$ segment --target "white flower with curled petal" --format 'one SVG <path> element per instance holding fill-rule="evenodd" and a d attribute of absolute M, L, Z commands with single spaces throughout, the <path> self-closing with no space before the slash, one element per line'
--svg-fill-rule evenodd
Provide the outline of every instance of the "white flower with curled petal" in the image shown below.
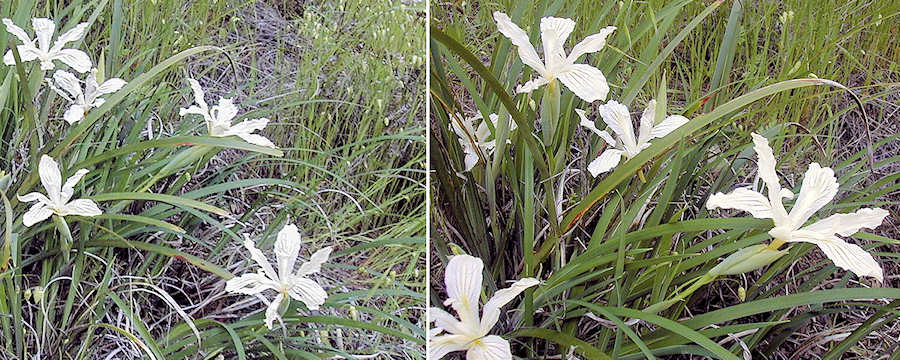
<path fill-rule="evenodd" d="M 119 78 L 112 78 L 105 81 L 101 84 L 98 84 L 97 75 L 97 69 L 92 69 L 88 75 L 85 81 L 84 89 L 82 89 L 81 83 L 75 75 L 62 70 L 57 70 L 53 76 L 53 82 L 49 79 L 45 79 L 50 84 L 51 88 L 61 96 L 69 101 L 71 105 L 64 114 L 64 118 L 70 125 L 85 118 L 88 111 L 92 108 L 100 107 L 106 101 L 99 96 L 113 93 L 122 88 L 127 82 Z"/>
<path fill-rule="evenodd" d="M 610 146 L 588 165 L 589 172 L 595 177 L 612 169 L 619 164 L 623 156 L 627 159 L 634 157 L 641 151 L 651 145 L 650 140 L 663 137 L 689 121 L 685 116 L 671 115 L 658 124 L 655 124 L 655 116 L 656 100 L 651 100 L 643 112 L 640 121 L 638 134 L 636 138 L 628 108 L 624 105 L 612 100 L 598 107 L 598 112 L 608 128 L 615 134 L 615 138 L 606 130 L 601 131 L 595 126 L 594 122 L 587 119 L 585 111 L 579 109 L 575 110 L 581 119 L 580 124 L 599 136 Z"/>
<path fill-rule="evenodd" d="M 74 187 L 89 171 L 85 169 L 78 170 L 63 183 L 58 163 L 48 155 L 42 155 L 38 169 L 41 182 L 48 195 L 35 192 L 17 196 L 20 202 L 36 202 L 23 216 L 24 226 L 29 227 L 48 218 L 54 214 L 61 216 L 76 215 L 92 217 L 103 213 L 94 201 L 87 199 L 79 199 L 70 201 L 74 193 Z"/>
<path fill-rule="evenodd" d="M 459 316 L 459 320 L 440 308 L 429 308 L 429 321 L 435 322 L 435 327 L 429 330 L 428 359 L 439 359 L 453 351 L 467 351 L 467 360 L 511 360 L 512 356 L 509 342 L 501 337 L 488 334 L 499 319 L 500 309 L 527 288 L 537 285 L 539 281 L 533 278 L 520 279 L 508 288 L 499 290 L 485 303 L 480 319 L 479 316 L 479 299 L 482 288 L 482 279 L 483 263 L 481 259 L 467 255 L 457 255 L 450 258 L 445 271 L 445 283 L 449 298 L 443 303 L 452 307 Z"/>
<path fill-rule="evenodd" d="M 253 132 L 264 129 L 270 120 L 265 118 L 246 120 L 232 126 L 232 121 L 237 115 L 238 109 L 230 98 L 220 98 L 218 104 L 211 107 L 204 100 L 205 93 L 197 80 L 187 78 L 192 89 L 197 105 L 193 105 L 187 108 L 180 108 L 179 115 L 184 116 L 190 114 L 202 115 L 206 123 L 209 135 L 217 137 L 237 136 L 249 143 L 261 146 L 276 148 L 275 144 L 266 138 Z"/>
<path fill-rule="evenodd" d="M 739 188 L 728 194 L 718 193 L 711 196 L 705 206 L 709 209 L 721 208 L 747 211 L 755 218 L 771 218 L 775 227 L 768 232 L 775 239 L 769 247 L 775 250 L 786 242 L 808 242 L 816 245 L 840 268 L 851 271 L 859 276 L 869 276 L 883 282 L 883 271 L 872 255 L 857 245 L 846 242 L 836 235 L 848 237 L 856 233 L 863 228 L 876 228 L 889 213 L 885 210 L 877 208 L 864 208 L 848 214 L 835 214 L 807 226 L 803 226 L 815 213 L 829 203 L 837 193 L 839 186 L 832 169 L 822 167 L 817 163 L 811 163 L 803 179 L 799 195 L 790 212 L 785 209 L 782 198 L 793 199 L 795 195 L 789 190 L 781 187 L 775 168 L 776 162 L 773 151 L 764 137 L 752 132 L 754 147 L 758 157 L 758 172 L 767 189 L 767 196 L 748 188 Z"/>
<path fill-rule="evenodd" d="M 261 268 L 255 273 L 249 273 L 231 279 L 226 282 L 226 291 L 249 295 L 259 296 L 266 290 L 274 290 L 278 292 L 276 296 L 269 304 L 265 313 L 266 326 L 271 330 L 275 319 L 279 317 L 278 310 L 283 301 L 292 298 L 303 303 L 311 310 L 317 310 L 325 301 L 327 297 L 326 291 L 316 282 L 308 278 L 309 275 L 319 272 L 323 263 L 329 259 L 332 248 L 328 246 L 317 251 L 310 257 L 310 261 L 302 264 L 296 272 L 293 270 L 298 259 L 301 245 L 301 237 L 297 227 L 292 224 L 288 224 L 278 233 L 274 248 L 276 257 L 277 269 L 273 267 L 262 252 L 257 248 L 252 240 L 246 238 L 243 244 L 249 251 L 251 257 Z"/>
<path fill-rule="evenodd" d="M 81 23 L 70 30 L 60 35 L 51 47 L 51 41 L 56 29 L 56 25 L 53 20 L 45 18 L 32 18 L 32 24 L 35 34 L 35 39 L 31 39 L 22 28 L 15 25 L 10 19 L 5 18 L 1 20 L 5 25 L 8 32 L 20 40 L 23 44 L 17 46 L 20 58 L 24 62 L 36 60 L 40 61 L 40 68 L 45 71 L 54 69 L 53 61 L 57 60 L 69 66 L 77 72 L 82 73 L 89 71 L 93 67 L 89 56 L 81 50 L 63 48 L 68 42 L 80 40 L 84 35 L 89 23 Z M 2 58 L 5 65 L 15 65 L 14 55 L 10 49 Z"/>
<path fill-rule="evenodd" d="M 574 46 L 571 53 L 566 55 L 564 45 L 575 26 L 575 21 L 566 18 L 546 17 L 541 19 L 540 27 L 544 58 L 543 62 L 539 57 L 526 32 L 514 23 L 507 14 L 495 10 L 493 16 L 501 33 L 508 38 L 518 49 L 518 53 L 523 63 L 535 70 L 539 77 L 517 87 L 517 93 L 528 93 L 557 79 L 578 97 L 588 102 L 605 99 L 609 91 L 607 80 L 600 70 L 590 65 L 574 63 L 583 55 L 600 51 L 606 44 L 606 38 L 617 29 L 613 25 L 602 29 L 597 33 L 589 36 Z"/>
<path fill-rule="evenodd" d="M 465 171 L 470 171 L 478 163 L 479 159 L 477 151 L 479 149 L 487 155 L 497 146 L 495 140 L 489 140 L 491 133 L 486 121 L 480 121 L 476 129 L 475 122 L 483 119 L 480 113 L 472 117 L 466 118 L 457 113 L 456 117 L 462 123 L 462 127 L 457 121 L 451 120 L 451 129 L 457 134 L 459 142 L 465 155 Z M 496 129 L 499 118 L 498 114 L 490 114 L 489 117 L 492 125 Z M 518 127 L 514 121 L 510 121 L 509 131 L 513 131 Z"/>

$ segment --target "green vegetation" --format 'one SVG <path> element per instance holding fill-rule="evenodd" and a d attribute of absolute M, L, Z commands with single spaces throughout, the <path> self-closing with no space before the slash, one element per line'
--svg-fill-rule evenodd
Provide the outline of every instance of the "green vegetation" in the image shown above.
<path fill-rule="evenodd" d="M 432 3 L 430 73 L 432 199 L 432 260 L 443 265 L 455 246 L 485 261 L 485 294 L 507 286 L 507 281 L 534 276 L 544 281 L 513 303 L 493 332 L 511 340 L 514 355 L 528 359 L 574 354 L 587 359 L 639 359 L 691 354 L 721 358 L 874 358 L 900 353 L 896 337 L 899 298 L 896 219 L 900 202 L 898 102 L 900 49 L 895 45 L 900 6 L 897 2 L 796 1 L 776 2 L 623 1 L 548 1 Z M 883 286 L 838 268 L 813 245 L 793 242 L 787 255 L 757 271 L 725 277 L 685 293 L 723 258 L 742 248 L 770 240 L 771 220 L 753 219 L 745 212 L 710 213 L 704 205 L 711 194 L 758 183 L 750 131 L 770 138 L 783 186 L 797 193 L 806 167 L 813 161 L 834 169 L 841 187 L 836 198 L 818 216 L 876 206 L 892 212 L 879 228 L 858 233 L 852 241 L 875 255 L 886 274 Z M 593 178 L 586 167 L 607 145 L 580 125 L 574 109 L 583 109 L 603 129 L 596 110 L 604 101 L 587 104 L 563 87 L 557 104 L 541 88 L 529 94 L 515 94 L 515 86 L 538 76 L 521 61 L 510 41 L 499 33 L 491 12 L 504 11 L 527 32 L 542 59 L 539 19 L 544 16 L 570 17 L 577 23 L 565 49 L 610 24 L 617 27 L 604 49 L 579 60 L 601 69 L 611 84 L 608 100 L 618 100 L 636 113 L 655 98 L 669 114 L 682 114 L 692 120 L 610 172 Z M 464 155 L 450 123 L 462 120 L 455 113 L 468 117 L 496 113 L 519 126 L 508 135 L 504 126 L 491 127 L 498 148 L 484 156 L 471 172 L 464 172 Z M 440 306 L 445 296 L 441 266 L 432 276 L 432 306 Z M 554 105 L 560 110 L 554 133 L 548 136 L 546 119 Z"/>
<path fill-rule="evenodd" d="M 0 168 L 11 177 L 2 187 L 0 254 L 0 359 L 185 358 L 424 358 L 425 168 L 424 123 L 424 5 L 392 1 L 190 1 L 54 1 L 16 0 L 0 3 L 0 17 L 11 19 L 32 36 L 31 17 L 55 19 L 58 29 L 67 30 L 82 22 L 91 23 L 84 40 L 68 44 L 88 53 L 102 75 L 124 79 L 129 83 L 72 126 L 62 120 L 69 103 L 42 83 L 53 71 L 42 72 L 36 61 L 0 67 Z M 329 298 L 319 311 L 311 312 L 294 300 L 284 314 L 285 327 L 269 331 L 263 323 L 265 305 L 253 297 L 224 292 L 226 278 L 258 269 L 241 244 L 246 233 L 270 256 L 275 235 L 289 221 L 298 225 L 303 236 L 302 258 L 327 245 L 336 249 L 315 279 L 328 290 Z M 90 172 L 75 188 L 75 197 L 93 198 L 104 212 L 98 217 L 66 216 L 69 235 L 50 220 L 25 228 L 20 218 L 29 207 L 15 196 L 42 190 L 36 168 L 42 154 L 52 155 L 60 164 L 65 178 L 81 167 Z M 208 137 L 201 116 L 179 116 L 179 110 L 193 103 L 186 77 L 200 81 L 212 106 L 218 97 L 233 97 L 241 111 L 235 121 L 265 117 L 272 120 L 262 134 L 279 146 L 279 150 L 250 145 L 235 137 Z M 5 31 L 0 31 L 3 50 L 21 43 Z M 64 251 L 67 235 L 71 237 L 71 252 Z"/>

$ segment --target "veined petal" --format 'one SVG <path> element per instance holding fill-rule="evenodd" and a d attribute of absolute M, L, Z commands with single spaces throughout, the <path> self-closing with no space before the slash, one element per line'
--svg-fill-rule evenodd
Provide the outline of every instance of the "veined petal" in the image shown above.
<path fill-rule="evenodd" d="M 33 41 L 22 28 L 14 24 L 11 19 L 5 18 L 1 21 L 5 24 L 6 30 L 17 38 L 24 44 L 29 44 L 33 46 Z"/>
<path fill-rule="evenodd" d="M 112 78 L 105 81 L 96 89 L 97 93 L 101 95 L 104 94 L 108 94 L 113 93 L 119 90 L 128 83 L 122 79 L 118 78 Z"/>
<path fill-rule="evenodd" d="M 575 109 L 576 114 L 580 117 L 580 125 L 588 129 L 595 134 L 600 135 L 601 131 L 596 127 L 594 122 L 588 119 L 584 110 L 580 109 Z"/>
<path fill-rule="evenodd" d="M 590 35 L 574 46 L 568 57 L 568 62 L 573 63 L 582 55 L 599 51 L 606 45 L 606 40 L 609 35 L 616 30 L 616 26 L 608 26 L 596 33 L 597 34 Z"/>
<path fill-rule="evenodd" d="M 201 115 L 206 122 L 211 122 L 211 118 L 207 111 L 200 107 L 195 105 L 193 105 L 187 108 L 179 108 L 179 116 L 184 116 L 190 114 Z"/>
<path fill-rule="evenodd" d="M 475 130 L 474 124 L 476 120 L 482 119 L 480 112 L 474 116 L 470 117 L 466 117 L 461 114 L 456 113 L 456 117 L 450 120 L 450 124 L 451 128 L 461 140 L 468 142 L 470 136 L 474 136 Z"/>
<path fill-rule="evenodd" d="M 80 169 L 67 179 L 61 189 L 61 201 L 66 202 L 70 199 L 74 193 L 74 187 L 89 171 L 86 169 Z"/>
<path fill-rule="evenodd" d="M 284 299 L 284 295 L 281 293 L 279 293 L 268 306 L 265 313 L 265 322 L 268 329 L 272 331 L 274 320 L 280 317 L 278 312 L 281 304 Z"/>
<path fill-rule="evenodd" d="M 755 218 L 772 218 L 773 216 L 770 203 L 766 197 L 760 193 L 747 188 L 739 188 L 726 195 L 720 192 L 713 195 L 707 200 L 706 208 L 711 210 L 716 208 L 729 209 L 735 209 L 748 212 Z"/>
<path fill-rule="evenodd" d="M 792 231 L 790 242 L 795 242 L 799 241 L 812 243 L 818 246 L 828 258 L 832 260 L 835 265 L 843 269 L 851 271 L 859 276 L 867 276 L 877 278 L 879 282 L 883 282 L 883 272 L 880 266 L 870 254 L 857 245 L 846 242 L 834 235 L 805 230 Z"/>
<path fill-rule="evenodd" d="M 328 260 L 330 255 L 332 251 L 332 247 L 328 246 L 317 251 L 311 256 L 309 262 L 303 263 L 297 271 L 296 276 L 300 277 L 309 275 L 320 271 L 322 264 Z"/>
<path fill-rule="evenodd" d="M 265 256 L 259 249 L 255 247 L 255 243 L 245 234 L 245 240 L 243 244 L 248 250 L 252 259 L 258 264 L 269 278 L 274 280 L 279 279 L 278 275 L 275 270 Z"/>
<path fill-rule="evenodd" d="M 621 104 L 614 100 L 611 100 L 605 104 L 598 106 L 598 111 L 601 117 L 607 125 L 609 129 L 613 131 L 625 147 L 636 147 L 636 141 L 630 116 L 628 109 L 625 105 Z"/>
<path fill-rule="evenodd" d="M 643 111 L 639 121 L 638 144 L 647 144 L 652 138 L 652 131 L 654 126 L 656 101 L 651 99 Z"/>
<path fill-rule="evenodd" d="M 310 279 L 302 277 L 293 277 L 289 280 L 291 286 L 288 291 L 291 298 L 302 302 L 311 310 L 317 310 L 324 303 L 328 296 L 326 291 L 316 282 Z"/>
<path fill-rule="evenodd" d="M 681 126 L 689 122 L 689 119 L 683 116 L 679 115 L 671 115 L 666 117 L 662 122 L 654 126 L 651 133 L 650 138 L 660 138 L 665 136 Z"/>
<path fill-rule="evenodd" d="M 578 97 L 587 102 L 592 102 L 598 100 L 605 100 L 609 91 L 609 87 L 606 78 L 600 70 L 590 65 L 584 64 L 574 64 L 568 66 L 560 73 L 556 77 L 571 91 Z"/>
<path fill-rule="evenodd" d="M 84 119 L 85 117 L 86 109 L 89 108 L 88 106 L 73 104 L 65 111 L 63 117 L 66 122 L 71 125 L 75 123 Z"/>
<path fill-rule="evenodd" d="M 286 277 L 292 273 L 297 260 L 302 243 L 301 236 L 297 227 L 293 224 L 288 223 L 279 231 L 274 247 L 279 277 Z"/>
<path fill-rule="evenodd" d="M 803 225 L 812 215 L 831 201 L 837 193 L 839 185 L 831 168 L 823 168 L 817 163 L 813 162 L 809 166 L 803 180 L 799 195 L 795 203 L 790 212 L 791 223 L 797 228 Z"/>
<path fill-rule="evenodd" d="M 24 63 L 25 62 L 32 61 L 38 58 L 40 54 L 39 50 L 30 44 L 24 45 L 18 45 L 17 48 L 20 56 L 20 60 Z M 3 60 L 4 64 L 11 66 L 15 65 L 15 59 L 11 50 L 9 50 L 4 54 Z"/>
<path fill-rule="evenodd" d="M 479 300 L 482 287 L 483 273 L 483 263 L 481 259 L 468 255 L 457 255 L 451 256 L 445 271 L 445 283 L 449 298 L 445 301 L 445 305 L 451 305 L 459 316 L 461 321 L 469 327 L 473 327 L 478 326 L 479 322 L 478 318 Z"/>
<path fill-rule="evenodd" d="M 512 360 L 512 356 L 509 342 L 501 337 L 494 335 L 490 335 L 474 341 L 467 353 L 467 360 Z"/>
<path fill-rule="evenodd" d="M 53 20 L 45 18 L 32 18 L 32 25 L 39 48 L 43 51 L 49 51 L 51 46 L 50 42 L 55 31 L 56 25 Z"/>
<path fill-rule="evenodd" d="M 235 134 L 242 133 L 252 133 L 252 132 L 264 129 L 266 127 L 270 120 L 266 118 L 257 119 L 245 120 L 235 125 L 231 126 L 229 130 L 225 133 L 231 133 Z"/>
<path fill-rule="evenodd" d="M 83 51 L 75 49 L 63 49 L 51 54 L 51 60 L 58 60 L 69 66 L 76 71 L 80 73 L 88 72 L 92 67 L 92 63 L 89 56 Z"/>
<path fill-rule="evenodd" d="M 624 153 L 624 151 L 618 149 L 608 148 L 602 154 L 588 164 L 588 170 L 594 178 L 598 175 L 609 171 L 619 164 Z"/>
<path fill-rule="evenodd" d="M 187 80 L 191 88 L 196 102 L 202 110 L 208 110 L 208 106 L 204 98 L 205 94 L 202 88 L 197 80 L 189 78 Z"/>
<path fill-rule="evenodd" d="M 23 222 L 24 226 L 29 227 L 50 217 L 53 213 L 53 211 L 42 203 L 38 202 L 31 207 L 23 216 Z"/>
<path fill-rule="evenodd" d="M 61 70 L 57 70 L 53 75 L 54 83 L 60 88 L 66 91 L 72 98 L 76 100 L 83 95 L 81 83 L 75 75 L 66 71 Z"/>
<path fill-rule="evenodd" d="M 470 339 L 468 337 L 461 335 L 442 335 L 436 336 L 429 337 L 428 344 L 428 354 L 427 358 L 439 360 L 440 359 L 449 353 L 457 351 L 462 351 L 467 349 L 467 346 Z"/>
<path fill-rule="evenodd" d="M 481 333 L 485 334 L 489 333 L 499 318 L 501 308 L 517 296 L 528 288 L 539 284 L 540 282 L 534 278 L 524 278 L 517 281 L 510 287 L 496 291 L 494 295 L 486 302 L 483 308 L 482 316 L 480 325 Z"/>
<path fill-rule="evenodd" d="M 46 205 L 50 205 L 51 203 L 48 197 L 38 192 L 33 192 L 23 195 L 17 195 L 18 200 L 21 202 L 28 202 L 37 201 L 41 203 Z"/>
<path fill-rule="evenodd" d="M 61 50 L 68 43 L 74 41 L 80 40 L 84 35 L 90 23 L 80 23 L 73 28 L 61 34 L 54 43 L 52 49 L 53 51 L 57 51 Z"/>
<path fill-rule="evenodd" d="M 571 33 L 574 29 L 575 23 L 573 20 L 567 18 L 549 17 L 543 17 L 540 22 L 541 39 L 544 53 L 544 59 L 548 72 L 551 72 L 563 65 L 566 59 L 566 55 L 564 49 L 564 44 Z"/>
<path fill-rule="evenodd" d="M 802 229 L 812 231 L 819 233 L 836 234 L 843 236 L 850 236 L 865 228 L 874 229 L 882 223 L 884 218 L 889 215 L 889 211 L 878 208 L 862 208 L 853 213 L 845 214 L 835 214 L 812 224 Z"/>
<path fill-rule="evenodd" d="M 40 178 L 43 185 L 49 196 L 48 197 L 51 201 L 55 202 L 59 200 L 61 191 L 62 181 L 58 163 L 52 158 L 47 155 L 42 155 L 40 160 L 38 169 Z"/>
<path fill-rule="evenodd" d="M 445 311 L 436 307 L 430 307 L 428 310 L 428 316 L 429 320 L 434 322 L 435 326 L 453 334 L 469 334 L 478 329 L 466 329 L 461 322 Z"/>
<path fill-rule="evenodd" d="M 780 199 L 781 187 L 775 168 L 776 162 L 773 151 L 765 137 L 755 133 L 751 133 L 754 145 L 754 149 L 757 154 L 758 160 L 758 172 L 761 179 L 763 180 L 767 187 L 770 200 L 775 198 Z"/>
<path fill-rule="evenodd" d="M 482 143 L 487 141 L 491 134 L 490 129 L 487 124 L 487 121 L 481 121 L 477 127 L 474 135 L 477 142 Z M 489 114 L 489 118 L 491 119 L 491 124 L 494 125 L 496 131 L 496 120 L 499 115 L 493 114 Z"/>
<path fill-rule="evenodd" d="M 237 116 L 238 110 L 237 106 L 234 103 L 232 98 L 220 98 L 217 106 L 213 106 L 213 112 L 215 117 L 214 121 L 219 124 L 223 125 L 223 126 L 227 124 L 227 127 L 230 127 L 233 119 Z"/>
<path fill-rule="evenodd" d="M 257 294 L 269 289 L 273 289 L 277 290 L 277 283 L 268 278 L 264 274 L 258 273 L 248 273 L 237 277 L 235 277 L 226 281 L 225 291 L 238 293 L 246 295 L 252 295 Z"/>
<path fill-rule="evenodd" d="M 609 134 L 605 129 L 601 131 L 596 134 L 601 137 L 608 145 L 608 146 L 613 147 L 617 146 L 617 141 L 613 138 L 611 134 Z"/>
<path fill-rule="evenodd" d="M 479 161 L 479 158 L 473 147 L 468 147 L 470 148 L 464 149 L 465 154 L 464 163 L 466 172 L 471 171 L 474 167 Z"/>
<path fill-rule="evenodd" d="M 75 215 L 91 217 L 101 215 L 102 213 L 97 204 L 93 201 L 89 199 L 78 199 L 67 203 L 60 211 L 59 215 L 62 216 Z"/>
<path fill-rule="evenodd" d="M 542 76 L 546 74 L 546 69 L 543 63 L 538 56 L 534 46 L 531 44 L 527 34 L 520 27 L 513 23 L 507 14 L 497 11 L 492 14 L 498 26 L 498 31 L 505 36 L 517 47 L 518 53 L 523 63 L 534 69 Z"/>
<path fill-rule="evenodd" d="M 517 86 L 516 91 L 518 93 L 529 93 L 535 90 L 541 86 L 545 85 L 550 82 L 542 76 L 531 80 L 523 84 Z"/>
<path fill-rule="evenodd" d="M 245 133 L 237 133 L 239 134 L 234 134 L 242 139 L 248 143 L 255 145 L 273 148 L 277 146 L 268 139 L 261 135 Z"/>

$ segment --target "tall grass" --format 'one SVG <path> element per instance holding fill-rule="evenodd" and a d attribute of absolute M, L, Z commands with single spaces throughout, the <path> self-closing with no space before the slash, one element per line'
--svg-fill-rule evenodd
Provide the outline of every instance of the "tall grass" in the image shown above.
<path fill-rule="evenodd" d="M 650 307 L 676 297 L 723 258 L 741 248 L 767 240 L 771 222 L 749 218 L 720 218 L 704 208 L 708 195 L 754 181 L 755 167 L 748 134 L 753 130 L 773 139 L 780 168 L 796 194 L 805 165 L 815 161 L 835 169 L 841 186 L 837 201 L 827 208 L 844 213 L 866 205 L 886 207 L 896 216 L 898 200 L 896 107 L 899 54 L 892 41 L 900 6 L 885 2 L 786 2 L 540 1 L 525 5 L 520 2 L 433 4 L 431 26 L 431 163 L 434 170 L 432 247 L 438 264 L 452 253 L 451 243 L 485 260 L 488 294 L 508 280 L 536 276 L 545 282 L 529 292 L 498 331 L 512 338 L 514 354 L 527 358 L 576 354 L 586 358 L 646 358 L 682 354 L 729 358 L 811 356 L 830 358 L 853 356 L 864 358 L 897 353 L 897 343 L 880 336 L 897 319 L 896 242 L 890 219 L 874 233 L 857 233 L 858 243 L 876 254 L 887 275 L 883 289 L 836 268 L 811 245 L 793 245 L 788 255 L 760 271 L 724 278 L 663 307 Z M 578 23 L 566 47 L 610 24 L 618 27 L 605 49 L 583 60 L 601 69 L 610 81 L 610 98 L 640 110 L 651 98 L 668 105 L 668 112 L 692 118 L 688 123 L 607 174 L 594 178 L 584 169 L 601 152 L 600 142 L 581 129 L 573 109 L 592 110 L 597 104 L 586 104 L 563 89 L 556 137 L 548 138 L 540 120 L 544 110 L 543 91 L 514 95 L 513 88 L 532 77 L 490 15 L 495 9 L 505 12 L 539 44 L 539 18 L 545 16 L 570 17 Z M 463 172 L 462 152 L 449 125 L 456 114 L 495 113 L 519 125 L 508 146 L 503 131 L 496 132 L 498 148 L 471 172 Z M 844 330 L 839 337 L 822 330 L 824 323 Z M 432 306 L 439 306 L 440 292 L 434 292 Z"/>
<path fill-rule="evenodd" d="M 31 17 L 54 18 L 62 29 L 90 21 L 88 35 L 78 47 L 88 52 L 108 77 L 121 77 L 130 83 L 73 127 L 61 120 L 65 102 L 39 83 L 43 75 L 33 62 L 20 67 L 0 67 L 0 167 L 12 177 L 3 194 L 2 248 L 9 249 L 9 261 L 0 265 L 0 358 L 223 358 L 423 357 L 424 209 L 424 79 L 421 74 L 424 27 L 421 9 L 398 1 L 372 3 L 354 0 L 293 4 L 277 1 L 35 1 L 23 0 L 0 3 L 0 15 L 25 26 Z M 319 277 L 330 296 L 318 313 L 292 307 L 285 314 L 286 329 L 266 330 L 259 300 L 224 293 L 224 280 L 255 267 L 240 245 L 245 233 L 269 253 L 277 231 L 288 221 L 298 224 L 304 237 L 303 256 L 330 244 L 337 249 Z M 43 153 L 55 156 L 64 170 L 85 167 L 91 171 L 75 192 L 98 202 L 105 213 L 97 218 L 68 218 L 74 242 L 71 260 L 61 254 L 56 229 L 49 221 L 26 229 L 19 219 L 26 209 L 14 196 L 38 189 L 37 160 Z M 264 134 L 281 148 L 277 151 L 249 145 L 236 138 L 206 138 L 202 119 L 178 116 L 178 109 L 193 101 L 185 77 L 198 78 L 210 97 L 233 96 L 242 109 L 241 118 L 272 118 Z M 199 144 L 215 149 L 199 157 L 187 156 Z M 0 43 L 15 45 L 3 30 Z"/>

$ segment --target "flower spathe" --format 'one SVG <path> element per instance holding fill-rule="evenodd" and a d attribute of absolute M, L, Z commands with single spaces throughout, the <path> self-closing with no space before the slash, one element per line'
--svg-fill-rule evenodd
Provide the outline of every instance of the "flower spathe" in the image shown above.
<path fill-rule="evenodd" d="M 121 89 L 127 82 L 119 78 L 113 78 L 106 80 L 101 84 L 98 83 L 97 74 L 97 69 L 92 69 L 86 78 L 83 91 L 81 83 L 75 75 L 62 70 L 57 70 L 53 76 L 53 83 L 48 78 L 47 81 L 51 83 L 51 88 L 61 96 L 67 99 L 71 104 L 64 114 L 64 119 L 71 125 L 85 118 L 88 111 L 92 108 L 100 107 L 106 101 L 99 96 L 113 93 Z"/>
<path fill-rule="evenodd" d="M 528 93 L 557 79 L 578 97 L 588 102 L 605 99 L 609 91 L 607 80 L 600 70 L 590 65 L 574 63 L 583 55 L 600 51 L 606 44 L 606 38 L 617 29 L 613 26 L 605 27 L 595 34 L 589 36 L 574 46 L 570 54 L 566 55 L 564 45 L 575 26 L 575 21 L 566 18 L 546 17 L 541 19 L 540 28 L 544 57 L 543 62 L 539 57 L 526 32 L 513 22 L 507 14 L 495 10 L 493 16 L 501 33 L 508 38 L 518 49 L 518 53 L 523 63 L 535 70 L 539 77 L 517 87 L 517 93 Z"/>
<path fill-rule="evenodd" d="M 238 109 L 231 98 L 220 98 L 218 104 L 211 107 L 204 100 L 205 94 L 199 83 L 195 79 L 187 78 L 193 92 L 196 104 L 186 108 L 181 108 L 179 112 L 180 117 L 190 114 L 200 115 L 204 118 L 210 136 L 220 137 L 237 136 L 251 144 L 273 148 L 277 147 L 268 139 L 253 132 L 264 129 L 270 119 L 262 118 L 245 120 L 233 126 L 232 121 L 238 114 Z"/>
<path fill-rule="evenodd" d="M 479 299 L 482 288 L 482 273 L 484 265 L 481 259 L 467 255 L 451 256 L 445 271 L 445 283 L 449 298 L 443 303 L 452 307 L 459 317 L 459 321 L 444 310 L 434 307 L 429 309 L 429 321 L 435 322 L 435 327 L 429 330 L 428 359 L 439 359 L 450 352 L 459 351 L 467 351 L 467 360 L 511 360 L 512 356 L 509 342 L 501 337 L 488 334 L 499 319 L 500 309 L 527 288 L 537 285 L 539 281 L 533 278 L 522 278 L 508 288 L 499 290 L 486 302 L 479 319 Z"/>
<path fill-rule="evenodd" d="M 76 215 L 92 217 L 103 213 L 94 201 L 87 199 L 79 199 L 71 201 L 74 191 L 74 187 L 89 171 L 85 169 L 78 170 L 63 183 L 61 172 L 57 163 L 54 159 L 46 155 L 42 155 L 38 169 L 41 182 L 48 195 L 35 192 L 17 196 L 20 202 L 36 202 L 23 216 L 24 226 L 29 227 L 48 218 L 54 214 L 62 217 L 70 215 Z"/>
<path fill-rule="evenodd" d="M 57 60 L 69 66 L 77 72 L 82 73 L 89 71 L 93 65 L 90 58 L 85 52 L 75 49 L 64 49 L 65 45 L 70 42 L 80 40 L 84 35 L 89 24 L 81 23 L 59 36 L 51 47 L 51 41 L 56 29 L 56 25 L 53 20 L 45 18 L 32 18 L 32 27 L 35 33 L 35 39 L 31 39 L 23 29 L 15 24 L 8 17 L 1 20 L 5 25 L 8 32 L 17 38 L 23 43 L 17 47 L 21 61 L 26 62 L 36 60 L 40 61 L 40 69 L 47 71 L 55 68 L 53 61 Z M 15 65 L 15 60 L 11 49 L 5 53 L 3 60 L 5 65 Z"/>
<path fill-rule="evenodd" d="M 781 187 L 775 168 L 776 162 L 773 151 L 764 137 L 752 132 L 754 147 L 758 157 L 758 172 L 767 189 L 767 196 L 748 188 L 739 188 L 727 194 L 717 193 L 710 197 L 706 205 L 708 209 L 722 208 L 746 211 L 756 218 L 771 218 L 775 227 L 768 232 L 775 240 L 773 247 L 777 248 L 783 242 L 808 242 L 816 245 L 840 268 L 851 271 L 859 276 L 869 276 L 883 282 L 883 270 L 870 254 L 857 245 L 846 242 L 837 236 L 851 236 L 863 228 L 876 228 L 889 213 L 885 210 L 877 208 L 864 208 L 848 214 L 835 214 L 804 227 L 811 216 L 830 202 L 837 193 L 839 186 L 832 169 L 822 167 L 817 163 L 811 163 L 806 171 L 797 199 L 789 213 L 784 207 L 782 199 L 793 199 L 794 195 L 790 190 Z"/>
<path fill-rule="evenodd" d="M 327 261 L 332 251 L 332 247 L 326 247 L 317 251 L 310 257 L 310 261 L 302 264 L 294 273 L 301 246 L 301 237 L 297 227 L 292 224 L 286 224 L 278 234 L 274 248 L 277 268 L 272 266 L 263 253 L 257 248 L 252 240 L 246 238 L 243 244 L 249 252 L 252 259 L 259 265 L 260 269 L 255 273 L 249 273 L 231 279 L 226 282 L 226 291 L 249 295 L 258 295 L 267 290 L 274 290 L 278 293 L 269 304 L 265 313 L 266 326 L 271 330 L 275 319 L 279 317 L 278 310 L 283 301 L 292 298 L 303 303 L 311 310 L 316 310 L 326 301 L 327 293 L 319 284 L 307 277 L 310 275 L 319 272 L 323 263 Z"/>
<path fill-rule="evenodd" d="M 597 107 L 600 116 L 607 126 L 615 134 L 615 138 L 606 130 L 600 130 L 586 117 L 585 110 L 575 109 L 580 118 L 580 124 L 599 136 L 610 146 L 588 165 L 589 172 L 595 177 L 612 169 L 617 166 L 623 157 L 630 159 L 651 145 L 650 140 L 663 137 L 689 121 L 685 116 L 675 115 L 667 116 L 662 122 L 654 125 L 656 101 L 651 99 L 641 116 L 637 137 L 635 134 L 629 111 L 626 106 L 613 100 Z"/>
<path fill-rule="evenodd" d="M 451 121 L 451 128 L 457 134 L 459 142 L 465 155 L 465 171 L 470 171 L 479 162 L 479 157 L 477 151 L 480 150 L 485 153 L 490 153 L 496 146 L 496 140 L 488 140 L 491 134 L 486 121 L 481 121 L 476 128 L 475 121 L 482 120 L 482 116 L 478 114 L 472 117 L 466 118 L 457 113 L 457 119 L 462 123 L 462 127 L 457 121 Z M 490 114 L 489 119 L 496 130 L 499 117 L 497 114 Z M 513 131 L 517 128 L 517 124 L 513 120 L 510 124 L 509 131 Z"/>

